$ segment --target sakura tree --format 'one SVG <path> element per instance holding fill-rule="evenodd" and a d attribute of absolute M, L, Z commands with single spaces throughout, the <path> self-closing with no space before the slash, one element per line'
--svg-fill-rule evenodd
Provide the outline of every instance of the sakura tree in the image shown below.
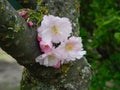
<path fill-rule="evenodd" d="M 33 2 L 33 0 L 28 0 L 25 4 L 24 0 L 18 1 L 20 0 L 16 0 L 16 1 L 28 9 L 24 9 L 16 11 L 12 6 L 7 0 L 0 0 L 0 44 L 1 48 L 17 60 L 17 62 L 25 67 L 24 70 L 21 82 L 21 90 L 88 90 L 90 85 L 91 75 L 91 71 L 90 66 L 85 57 L 83 56 L 87 53 L 86 52 L 83 48 L 82 40 L 79 36 L 79 31 L 78 18 L 80 15 L 80 4 L 78 0 L 38 0 Z"/>

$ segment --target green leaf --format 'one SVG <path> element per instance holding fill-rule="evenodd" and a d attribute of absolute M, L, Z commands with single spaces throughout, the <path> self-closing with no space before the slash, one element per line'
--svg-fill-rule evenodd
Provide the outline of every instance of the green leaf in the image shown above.
<path fill-rule="evenodd" d="M 120 32 L 117 32 L 114 34 L 114 38 L 118 41 L 120 42 Z"/>

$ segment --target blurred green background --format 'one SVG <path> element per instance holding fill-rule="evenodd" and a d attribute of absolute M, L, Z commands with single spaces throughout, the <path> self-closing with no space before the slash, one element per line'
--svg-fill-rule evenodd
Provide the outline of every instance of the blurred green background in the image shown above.
<path fill-rule="evenodd" d="M 80 36 L 81 36 L 83 40 L 84 48 L 87 52 L 87 53 L 86 57 L 91 65 L 93 73 L 93 76 L 91 84 L 90 90 L 120 90 L 120 0 L 79 0 L 80 2 L 80 15 L 79 19 L 80 29 Z M 16 4 L 15 0 L 7 0 L 11 2 L 13 6 L 17 9 L 21 8 L 21 6 Z"/>
<path fill-rule="evenodd" d="M 120 90 L 120 0 L 80 0 L 80 12 L 81 12 L 79 20 L 80 26 L 80 35 L 83 39 L 83 42 L 85 50 L 87 50 L 87 54 L 86 56 L 88 60 L 92 67 L 93 72 L 93 76 L 90 90 Z"/>

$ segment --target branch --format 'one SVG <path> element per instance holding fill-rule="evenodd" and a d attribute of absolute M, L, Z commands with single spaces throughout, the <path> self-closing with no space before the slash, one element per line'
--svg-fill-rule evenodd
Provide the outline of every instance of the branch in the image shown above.
<path fill-rule="evenodd" d="M 36 58 L 40 53 L 38 45 L 36 39 L 36 32 L 37 34 L 36 28 L 29 28 L 27 24 L 18 14 L 15 10 L 7 1 L 8 0 L 0 0 L 0 22 L 1 20 L 0 25 L 0 45 L 2 48 L 4 50 L 9 54 L 15 58 L 18 62 L 19 63 L 23 65 L 30 63 L 34 63 L 35 56 Z"/>

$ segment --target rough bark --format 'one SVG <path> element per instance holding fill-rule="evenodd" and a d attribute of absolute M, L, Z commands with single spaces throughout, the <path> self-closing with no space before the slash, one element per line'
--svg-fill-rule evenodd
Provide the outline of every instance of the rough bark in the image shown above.
<path fill-rule="evenodd" d="M 62 65 L 60 69 L 55 69 L 50 67 L 46 67 L 35 63 L 35 59 L 40 53 L 38 44 L 36 40 L 36 36 L 37 32 L 36 27 L 30 28 L 27 24 L 18 14 L 15 10 L 7 1 L 8 0 L 0 0 L 0 45 L 2 48 L 4 50 L 9 54 L 16 59 L 18 63 L 24 66 L 25 66 L 21 83 L 21 90 L 88 90 L 90 85 L 91 73 L 90 66 L 85 58 L 80 59 L 82 60 L 77 60 L 68 64 Z M 78 21 L 79 11 L 79 4 L 77 0 L 42 0 L 40 4 L 38 4 L 37 9 L 37 11 L 43 7 L 47 10 L 49 15 L 50 14 L 60 16 L 67 17 L 70 19 L 73 24 L 73 29 L 74 35 L 77 35 L 78 37 L 79 31 Z"/>
<path fill-rule="evenodd" d="M 0 0 L 0 38 L 1 42 L 0 40 L 0 45 L 2 48 L 3 49 L 12 56 L 16 59 L 17 59 L 18 63 L 20 63 L 22 65 L 27 65 L 29 62 L 29 64 L 34 63 L 34 58 L 40 54 L 39 48 L 36 40 L 36 35 L 37 31 L 36 28 L 29 28 L 27 24 L 24 20 L 24 19 L 19 16 L 18 14 L 7 1 L 8 0 Z"/>

